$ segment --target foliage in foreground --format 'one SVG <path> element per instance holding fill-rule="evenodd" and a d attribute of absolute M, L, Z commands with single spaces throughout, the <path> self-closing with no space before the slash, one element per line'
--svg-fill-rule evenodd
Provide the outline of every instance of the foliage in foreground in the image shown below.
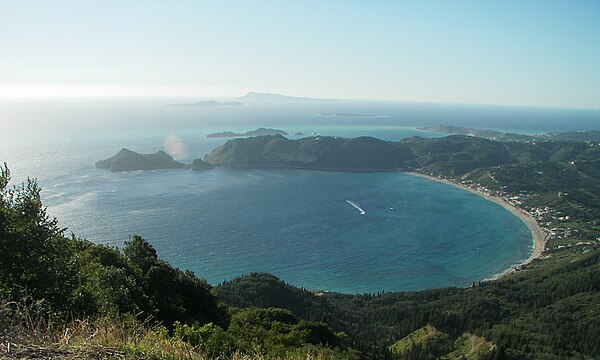
<path fill-rule="evenodd" d="M 49 351 L 48 358 L 100 356 L 92 351 L 97 346 L 102 354 L 112 357 L 172 359 L 239 358 L 305 358 L 310 355 L 319 358 L 356 358 L 357 354 L 345 346 L 343 334 L 336 334 L 324 323 L 299 320 L 287 309 L 250 309 L 238 310 L 219 303 L 210 286 L 191 272 L 177 269 L 160 259 L 152 246 L 139 236 L 133 236 L 126 242 L 123 251 L 89 242 L 75 237 L 65 237 L 56 220 L 48 217 L 40 199 L 40 189 L 32 179 L 21 186 L 8 188 L 10 174 L 6 164 L 0 174 L 0 339 L 7 353 L 22 357 L 39 356 L 26 351 Z"/>
<path fill-rule="evenodd" d="M 124 313 L 138 314 L 144 318 L 150 316 L 167 325 L 177 320 L 187 323 L 198 322 L 212 322 L 221 326 L 227 326 L 227 310 L 219 306 L 207 283 L 190 272 L 184 272 L 159 259 L 151 245 L 139 236 L 132 236 L 121 253 L 118 249 L 97 245 L 85 240 L 65 237 L 56 220 L 49 218 L 40 200 L 40 190 L 35 181 L 31 180 L 19 187 L 8 188 L 10 173 L 5 166 L 0 175 L 0 300 L 17 301 L 25 295 L 35 300 L 43 299 L 46 311 L 53 319 L 78 318 L 102 315 L 117 316 Z"/>
<path fill-rule="evenodd" d="M 227 345 L 215 335 L 215 331 L 223 334 L 223 330 L 211 323 L 200 328 L 183 326 L 172 335 L 163 326 L 151 325 L 150 321 L 142 322 L 129 315 L 118 319 L 107 317 L 73 321 L 56 327 L 56 323 L 50 324 L 35 308 L 36 304 L 29 304 L 27 311 L 12 317 L 9 328 L 4 328 L 3 340 L 0 344 L 0 358 L 5 359 L 41 358 L 48 359 L 170 359 L 206 360 L 215 358 L 236 360 L 265 359 L 349 359 L 357 358 L 356 354 L 351 352 L 343 352 L 320 345 L 305 344 L 300 347 L 286 347 L 277 353 L 258 347 L 243 351 L 235 348 L 223 348 Z M 190 341 L 180 332 L 186 332 L 188 336 L 208 336 L 199 342 Z M 0 306 L 5 311 L 8 307 Z M 7 325 L 5 318 L 2 325 Z M 10 329 L 10 335 L 5 332 Z"/>

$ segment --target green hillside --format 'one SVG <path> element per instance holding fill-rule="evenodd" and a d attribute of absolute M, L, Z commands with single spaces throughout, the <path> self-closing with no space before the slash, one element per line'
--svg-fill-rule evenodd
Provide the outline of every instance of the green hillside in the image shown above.
<path fill-rule="evenodd" d="M 242 168 L 253 167 L 260 167 L 267 168 L 274 167 L 364 171 L 369 170 L 390 170 L 404 168 L 413 163 L 414 155 L 401 144 L 388 142 L 369 137 L 362 137 L 351 139 L 318 136 L 305 138 L 297 140 L 291 140 L 279 135 L 230 140 L 204 157 L 204 161 L 216 166 Z"/>
<path fill-rule="evenodd" d="M 278 304 L 294 304 L 290 309 L 299 317 L 309 319 L 326 319 L 335 331 L 342 331 L 349 335 L 352 346 L 366 353 L 384 354 L 389 346 L 424 326 L 430 325 L 459 337 L 468 333 L 487 339 L 507 358 L 518 359 L 527 358 L 534 359 L 542 357 L 550 359 L 587 357 L 592 358 L 599 353 L 600 307 L 600 251 L 584 253 L 582 246 L 564 251 L 554 251 L 549 259 L 536 261 L 527 268 L 496 281 L 479 283 L 467 289 L 454 288 L 409 292 L 351 295 L 331 293 L 317 293 L 292 287 L 263 274 L 254 274 L 217 286 L 218 297 L 225 302 L 238 307 L 253 306 L 269 307 Z"/>
<path fill-rule="evenodd" d="M 266 309 L 251 308 L 240 310 L 218 302 L 211 286 L 191 272 L 177 269 L 160 259 L 151 244 L 138 236 L 131 236 L 122 250 L 96 244 L 74 237 L 65 237 L 56 220 L 48 217 L 40 199 L 40 190 L 34 180 L 17 187 L 9 187 L 10 174 L 5 165 L 0 174 L 0 337 L 2 341 L 2 358 L 63 358 L 200 359 L 225 357 L 232 358 L 305 358 L 309 356 L 328 358 L 357 358 L 357 353 L 346 346 L 345 335 L 334 333 L 325 322 L 300 320 L 288 310 L 274 308 Z"/>

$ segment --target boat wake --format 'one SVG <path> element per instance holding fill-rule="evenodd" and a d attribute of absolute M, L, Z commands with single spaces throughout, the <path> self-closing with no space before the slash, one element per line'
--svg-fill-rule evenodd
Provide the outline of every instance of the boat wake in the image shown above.
<path fill-rule="evenodd" d="M 359 211 L 361 215 L 364 215 L 366 212 L 358 205 L 354 202 L 350 200 L 347 200 L 345 201 Z"/>

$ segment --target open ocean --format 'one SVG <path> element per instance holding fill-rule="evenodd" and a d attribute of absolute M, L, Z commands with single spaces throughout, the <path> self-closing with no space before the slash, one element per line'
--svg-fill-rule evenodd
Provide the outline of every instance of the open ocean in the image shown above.
<path fill-rule="evenodd" d="M 167 108 L 166 104 L 191 102 L 199 99 L 112 99 L 0 100 L 0 160 L 8 163 L 15 184 L 33 176 L 43 188 L 42 197 L 50 215 L 58 218 L 60 225 L 76 235 L 98 243 L 121 247 L 130 234 L 139 234 L 155 246 L 160 256 L 178 268 L 189 269 L 214 284 L 252 272 L 269 272 L 294 285 L 312 289 L 355 293 L 420 289 L 451 286 L 465 286 L 498 273 L 530 256 L 533 238 L 522 221 L 498 205 L 451 186 L 400 173 L 355 173 L 290 170 L 242 170 L 218 169 L 209 171 L 171 170 L 114 173 L 94 168 L 94 162 L 111 156 L 123 147 L 148 154 L 164 148 L 166 140 L 175 138 L 185 145 L 178 157 L 187 164 L 228 140 L 205 138 L 208 133 L 220 131 L 243 131 L 269 126 L 287 131 L 351 137 L 366 135 L 396 141 L 409 136 L 435 137 L 443 135 L 417 130 L 418 126 L 443 124 L 528 133 L 574 130 L 600 129 L 600 111 L 444 104 L 344 101 L 327 103 L 259 104 L 227 108 Z M 323 113 L 349 113 L 375 115 L 370 117 L 340 117 L 316 115 Z M 367 212 L 363 216 L 345 200 L 354 201 Z"/>

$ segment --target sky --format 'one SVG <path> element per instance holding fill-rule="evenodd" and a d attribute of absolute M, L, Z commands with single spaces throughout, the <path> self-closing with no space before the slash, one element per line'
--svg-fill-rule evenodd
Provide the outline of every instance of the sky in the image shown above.
<path fill-rule="evenodd" d="M 469 1 L 184 1 L 84 0 L 62 1 L 0 0 L 0 97 L 159 96 L 191 96 L 203 98 L 238 97 L 249 91 L 281 93 L 289 95 L 343 99 L 362 99 L 587 108 L 600 108 L 600 1 L 569 0 Z"/>

